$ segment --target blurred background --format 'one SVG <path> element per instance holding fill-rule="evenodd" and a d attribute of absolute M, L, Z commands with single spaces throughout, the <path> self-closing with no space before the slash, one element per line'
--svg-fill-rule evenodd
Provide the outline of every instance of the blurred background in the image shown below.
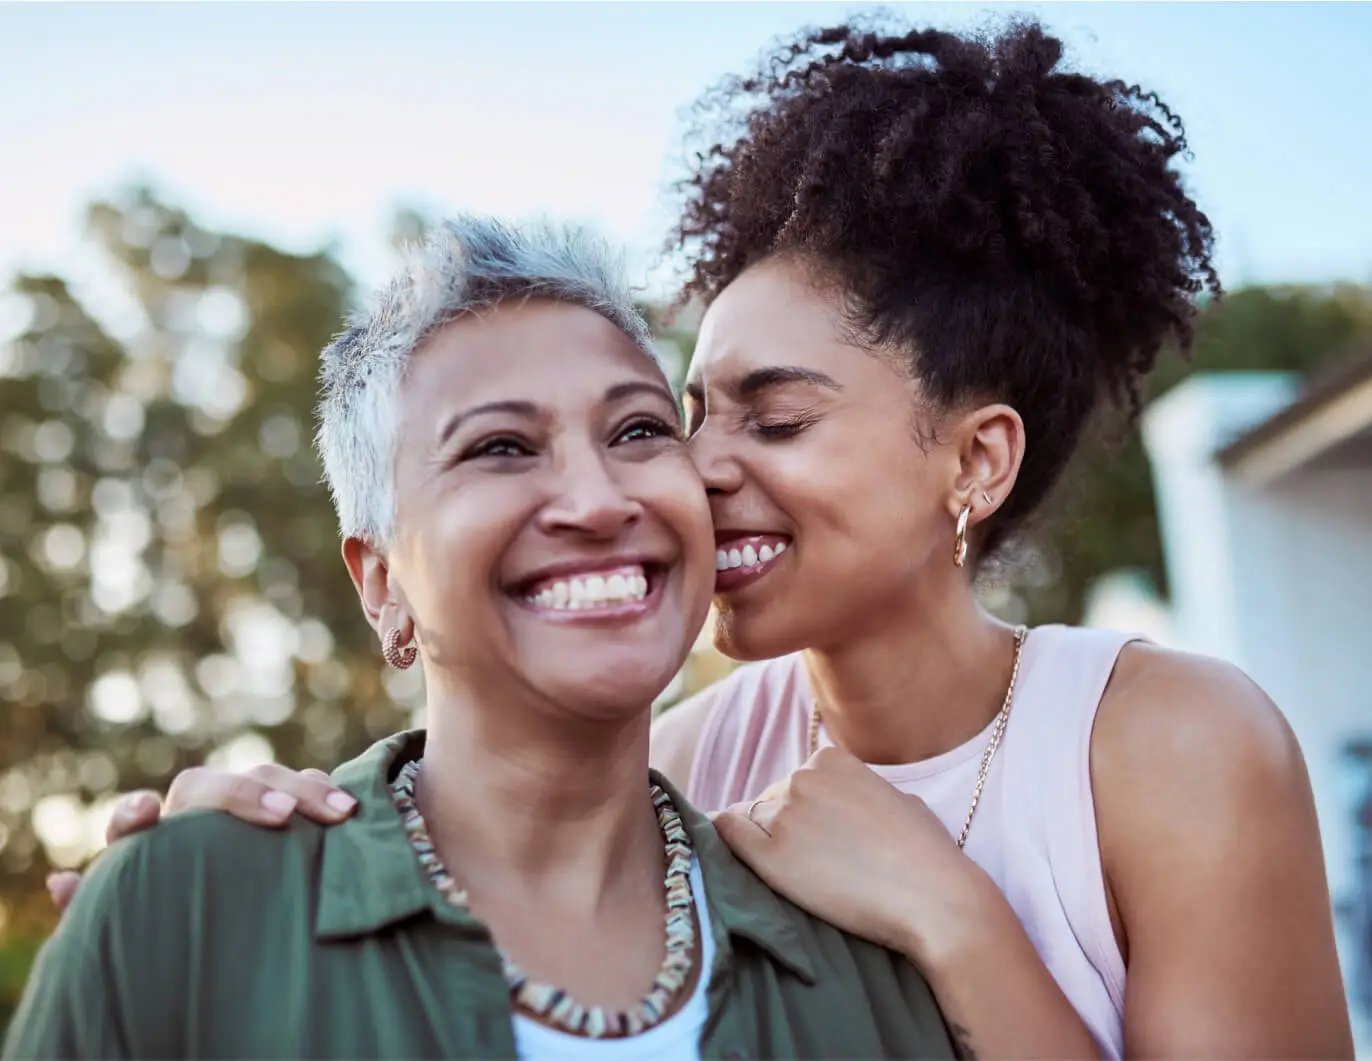
<path fill-rule="evenodd" d="M 676 272 L 657 256 L 673 207 L 666 189 L 682 158 L 683 107 L 723 74 L 749 70 L 773 37 L 861 10 L 837 4 L 0 6 L 0 875 L 0 1032 L 54 915 L 42 884 L 51 868 L 80 866 L 99 849 L 113 797 L 207 760 L 237 769 L 266 760 L 328 768 L 414 718 L 420 678 L 384 668 L 338 557 L 335 523 L 310 445 L 315 357 L 360 289 L 387 273 L 395 246 L 450 209 L 587 219 L 630 246 L 665 353 L 682 370 L 693 346 L 692 313 L 663 324 Z M 1107 417 L 1069 475 L 1057 505 L 983 585 L 987 605 L 1017 622 L 1081 622 L 1143 631 L 1165 643 L 1220 655 L 1246 668 L 1289 714 L 1314 778 L 1351 1001 L 1359 1022 L 1372 1015 L 1372 248 L 1372 143 L 1362 106 L 1372 95 L 1372 5 L 914 5 L 891 9 L 909 20 L 956 28 L 1032 12 L 1068 41 L 1072 64 L 1154 88 L 1185 118 L 1194 155 L 1185 175 L 1218 229 L 1227 302 L 1204 310 L 1194 360 L 1163 359 L 1140 430 Z M 704 637 L 661 709 L 727 670 Z"/>

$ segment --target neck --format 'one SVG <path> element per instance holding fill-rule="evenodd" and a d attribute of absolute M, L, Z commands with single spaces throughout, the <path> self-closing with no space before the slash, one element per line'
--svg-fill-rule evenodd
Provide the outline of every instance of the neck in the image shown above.
<path fill-rule="evenodd" d="M 547 712 L 517 710 L 514 696 L 477 704 L 470 695 L 447 693 L 436 683 L 426 708 L 429 723 L 425 755 L 414 797 L 440 855 L 464 887 L 476 893 L 548 893 L 589 911 L 617 901 L 623 888 L 662 879 L 663 843 L 649 795 L 648 770 L 649 709 L 626 723 L 550 722 Z"/>
<path fill-rule="evenodd" d="M 1012 630 L 983 611 L 959 571 L 942 576 L 950 582 L 907 596 L 897 611 L 883 611 L 879 619 L 839 644 L 805 651 L 807 672 L 826 732 L 832 740 L 865 762 L 885 765 L 922 761 L 952 749 L 975 737 L 1001 711 L 1013 664 L 1014 642 Z"/>

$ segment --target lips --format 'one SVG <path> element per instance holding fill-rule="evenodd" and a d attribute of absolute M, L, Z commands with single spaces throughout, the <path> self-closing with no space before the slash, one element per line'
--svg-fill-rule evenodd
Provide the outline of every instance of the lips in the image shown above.
<path fill-rule="evenodd" d="M 764 534 L 721 533 L 716 536 L 716 591 L 721 592 L 730 591 L 751 583 L 769 573 L 786 554 L 792 542 L 786 535 Z"/>

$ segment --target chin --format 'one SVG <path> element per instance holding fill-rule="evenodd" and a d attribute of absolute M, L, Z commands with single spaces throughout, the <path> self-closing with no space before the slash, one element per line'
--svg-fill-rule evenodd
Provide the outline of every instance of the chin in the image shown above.
<path fill-rule="evenodd" d="M 646 716 L 655 700 L 670 683 L 680 666 L 665 660 L 645 660 L 641 656 L 609 660 L 587 659 L 570 672 L 549 676 L 538 684 L 551 699 L 576 715 L 606 721 L 628 721 L 641 714 Z"/>
<path fill-rule="evenodd" d="M 788 654 L 805 646 L 785 637 L 785 630 L 778 629 L 779 623 L 762 621 L 755 617 L 741 617 L 734 611 L 721 612 L 717 618 L 713 632 L 713 644 L 717 651 L 730 658 L 742 662 L 747 662 L 774 658 Z"/>

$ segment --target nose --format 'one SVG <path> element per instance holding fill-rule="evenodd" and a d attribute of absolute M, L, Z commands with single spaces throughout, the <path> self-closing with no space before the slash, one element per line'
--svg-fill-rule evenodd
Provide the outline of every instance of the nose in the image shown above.
<path fill-rule="evenodd" d="M 643 514 L 643 505 L 628 493 L 600 452 L 580 452 L 564 459 L 555 473 L 557 478 L 553 499 L 544 506 L 539 518 L 542 529 L 548 533 L 570 533 L 597 540 L 612 539 L 640 520 Z"/>
<path fill-rule="evenodd" d="M 708 416 L 689 440 L 689 450 L 708 495 L 727 495 L 737 492 L 742 485 L 744 477 L 738 461 L 730 451 L 728 437 L 721 431 L 713 429 Z"/>

